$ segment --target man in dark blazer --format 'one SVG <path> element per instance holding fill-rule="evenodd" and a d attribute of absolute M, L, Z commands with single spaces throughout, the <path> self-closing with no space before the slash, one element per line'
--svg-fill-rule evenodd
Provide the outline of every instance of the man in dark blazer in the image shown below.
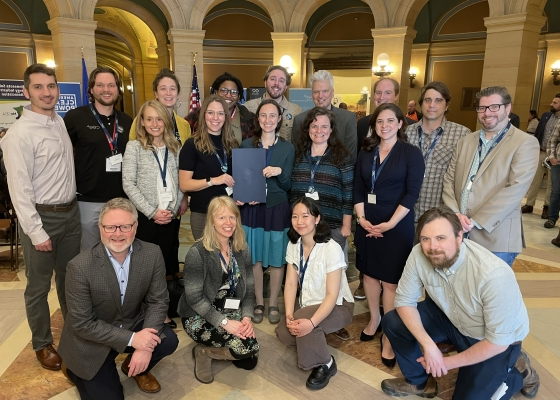
<path fill-rule="evenodd" d="M 106 203 L 101 209 L 99 221 L 101 240 L 90 249 L 85 250 L 68 263 L 67 270 L 66 291 L 68 310 L 60 341 L 59 352 L 63 361 L 62 370 L 69 379 L 75 383 L 82 399 L 124 399 L 123 389 L 116 368 L 115 359 L 119 353 L 131 353 L 121 365 L 121 371 L 130 377 L 134 377 L 141 391 L 154 393 L 161 389 L 157 380 L 149 371 L 163 358 L 173 353 L 178 345 L 177 335 L 164 322 L 169 300 L 166 286 L 164 261 L 159 246 L 135 239 L 138 212 L 130 201 L 122 198 L 115 198 Z"/>
<path fill-rule="evenodd" d="M 312 90 L 312 98 L 316 107 L 323 107 L 329 109 L 335 114 L 336 126 L 338 132 L 339 138 L 346 147 L 351 157 L 355 161 L 357 154 L 357 144 L 356 115 L 348 110 L 332 106 L 332 101 L 334 94 L 334 79 L 328 70 L 319 70 L 312 75 L 310 79 L 310 83 Z M 307 114 L 305 111 L 295 117 L 292 129 L 292 143 L 297 147 L 297 140 L 302 131 L 303 122 Z"/>

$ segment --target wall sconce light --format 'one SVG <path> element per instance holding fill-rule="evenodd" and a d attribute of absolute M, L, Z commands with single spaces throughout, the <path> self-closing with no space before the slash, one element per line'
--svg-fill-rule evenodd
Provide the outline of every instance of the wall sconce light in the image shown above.
<path fill-rule="evenodd" d="M 560 74 L 560 60 L 558 61 L 556 61 L 552 66 L 551 70 L 552 70 L 551 74 L 553 77 L 553 84 L 556 85 L 560 85 L 560 79 L 558 79 L 558 77 Z"/>
<path fill-rule="evenodd" d="M 377 66 L 373 66 L 372 69 L 374 75 L 379 77 L 380 79 L 391 74 L 393 71 L 392 67 L 389 66 L 390 56 L 386 53 L 382 53 L 378 55 L 377 60 Z"/>
<path fill-rule="evenodd" d="M 126 86 L 126 88 L 131 95 L 133 92 L 133 86 L 129 84 L 129 85 Z"/>
<path fill-rule="evenodd" d="M 54 69 L 56 68 L 56 66 L 55 62 L 51 59 L 47 60 L 45 64 L 46 64 L 47 67 Z"/>
<path fill-rule="evenodd" d="M 295 73 L 295 69 L 293 66 L 293 62 L 292 58 L 288 55 L 285 55 L 281 57 L 280 61 L 280 65 L 288 70 L 288 72 L 292 77 Z"/>
<path fill-rule="evenodd" d="M 414 88 L 416 85 L 414 81 L 418 72 L 416 68 L 412 67 L 411 67 L 409 71 L 410 88 Z"/>

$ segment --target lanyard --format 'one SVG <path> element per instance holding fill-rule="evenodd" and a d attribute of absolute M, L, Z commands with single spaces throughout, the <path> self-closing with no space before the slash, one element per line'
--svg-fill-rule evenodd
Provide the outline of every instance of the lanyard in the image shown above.
<path fill-rule="evenodd" d="M 157 153 L 154 149 L 153 154 L 156 159 L 161 175 L 163 183 L 163 187 L 166 188 L 166 179 L 167 167 L 168 155 L 169 151 L 167 147 L 166 146 L 163 169 L 162 167 Z"/>
<path fill-rule="evenodd" d="M 488 155 L 497 145 L 503 138 L 508 131 L 509 131 L 511 124 L 512 123 L 508 123 L 508 124 L 497 138 L 491 145 L 483 159 L 482 154 L 483 143 L 481 138 L 479 138 L 479 145 L 478 149 L 479 157 L 479 162 L 478 169 L 480 169 L 480 167 Z"/>
<path fill-rule="evenodd" d="M 307 157 L 310 168 L 311 175 L 310 178 L 310 187 L 313 188 L 314 186 L 314 180 L 315 174 L 321 161 L 323 157 L 327 155 L 329 149 L 327 148 L 323 155 L 319 157 L 318 161 L 317 162 L 313 168 L 313 164 L 311 154 L 311 149 L 308 150 L 308 152 Z"/>
<path fill-rule="evenodd" d="M 377 159 L 379 155 L 379 147 L 377 147 L 375 153 L 373 162 L 372 167 L 372 178 L 371 176 L 372 188 L 371 190 L 373 194 L 373 192 L 375 184 L 376 181 L 381 172 L 390 156 L 392 152 L 392 148 L 391 150 L 382 163 L 380 165 L 378 170 L 377 167 Z"/>
<path fill-rule="evenodd" d="M 223 139 L 222 141 L 222 147 L 224 154 L 224 160 L 222 160 L 218 153 L 218 151 L 215 147 L 215 154 L 219 161 L 221 166 L 221 170 L 223 173 L 227 173 L 228 169 L 227 157 L 223 144 Z"/>
<path fill-rule="evenodd" d="M 426 153 L 423 157 L 424 161 L 428 158 L 431 152 L 434 148 L 438 140 L 439 140 L 443 133 L 443 127 L 440 126 L 438 129 L 438 132 L 436 136 L 432 142 Z M 418 133 L 419 147 L 422 152 L 423 147 L 422 146 L 422 128 L 419 124 L 418 129 Z"/>
<path fill-rule="evenodd" d="M 174 127 L 174 131 L 176 139 L 178 140 L 179 144 L 182 144 L 177 124 L 176 119 L 173 112 L 172 113 L 172 119 Z"/>
<path fill-rule="evenodd" d="M 315 246 L 315 243 L 308 256 L 306 260 L 305 259 L 305 264 L 303 263 L 304 257 L 303 244 L 301 240 L 300 243 L 300 258 L 299 279 L 299 283 L 301 290 L 303 287 L 303 283 L 306 271 L 308 266 L 308 262 L 311 254 Z"/>
<path fill-rule="evenodd" d="M 266 165 L 268 168 L 272 154 L 275 145 L 278 139 L 277 136 L 273 144 L 274 145 L 269 146 L 266 157 Z M 262 148 L 263 148 L 263 146 L 262 141 L 259 141 L 259 147 Z"/>
<path fill-rule="evenodd" d="M 230 260 L 231 268 L 229 268 L 229 266 L 226 262 L 220 250 L 219 256 L 227 272 L 229 285 L 230 286 L 229 291 L 231 297 L 234 297 L 236 289 L 235 282 L 235 271 L 236 261 L 231 248 L 231 243 L 230 246 Z"/>
<path fill-rule="evenodd" d="M 113 154 L 116 154 L 118 150 L 117 146 L 118 136 L 117 125 L 118 127 L 118 116 L 115 111 L 115 120 L 113 132 L 112 137 L 110 135 L 104 124 L 103 124 L 96 111 L 93 105 L 90 102 L 90 108 L 92 112 L 98 123 L 104 132 L 108 141 L 111 150 Z"/>

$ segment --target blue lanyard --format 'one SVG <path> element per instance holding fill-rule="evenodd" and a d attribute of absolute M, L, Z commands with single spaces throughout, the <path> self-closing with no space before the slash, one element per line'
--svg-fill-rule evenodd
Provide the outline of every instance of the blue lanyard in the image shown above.
<path fill-rule="evenodd" d="M 423 157 L 424 161 L 428 158 L 431 152 L 434 148 L 437 142 L 442 135 L 443 133 L 443 127 L 440 126 L 438 129 L 438 132 L 436 136 L 432 142 L 426 153 Z M 423 150 L 422 145 L 422 128 L 419 124 L 418 129 L 418 133 L 419 147 L 421 151 Z"/>
<path fill-rule="evenodd" d="M 299 279 L 299 283 L 301 290 L 303 287 L 303 283 L 306 271 L 308 266 L 308 262 L 311 254 L 315 246 L 315 243 L 309 254 L 306 261 L 305 260 L 305 264 L 303 263 L 304 259 L 303 243 L 300 240 L 300 258 Z"/>
<path fill-rule="evenodd" d="M 236 289 L 235 280 L 235 274 L 236 266 L 237 264 L 231 248 L 231 243 L 230 246 L 230 260 L 231 268 L 229 268 L 229 266 L 226 262 L 224 257 L 223 256 L 220 251 L 219 255 L 222 262 L 226 270 L 227 270 L 229 286 L 230 286 L 229 291 L 231 297 L 234 297 Z"/>
<path fill-rule="evenodd" d="M 163 169 L 162 167 L 157 153 L 155 150 L 153 151 L 154 157 L 155 157 L 159 167 L 163 183 L 163 187 L 167 189 L 166 182 L 166 177 L 167 167 L 168 155 L 169 151 L 167 147 L 166 146 Z"/>
<path fill-rule="evenodd" d="M 111 136 L 99 117 L 93 105 L 90 102 L 90 108 L 92 112 L 98 123 L 104 132 L 109 143 L 109 145 L 113 154 L 116 154 L 118 150 L 118 143 L 117 145 L 118 137 L 118 132 L 117 128 L 118 124 L 118 116 L 115 111 L 115 120 L 113 132 L 112 137 Z"/>
<path fill-rule="evenodd" d="M 266 165 L 268 168 L 270 161 L 276 142 L 278 139 L 276 137 L 275 141 L 272 146 L 271 146 L 267 149 L 266 160 Z M 259 147 L 262 148 L 263 148 L 263 146 L 262 141 L 259 141 Z"/>
<path fill-rule="evenodd" d="M 175 136 L 179 143 L 180 144 L 182 144 L 176 121 L 176 119 L 173 112 L 172 113 L 172 119 L 174 127 Z"/>
<path fill-rule="evenodd" d="M 508 123 L 508 124 L 497 138 L 491 145 L 483 159 L 482 157 L 482 153 L 483 143 L 481 138 L 479 138 L 479 145 L 478 149 L 479 157 L 479 162 L 478 169 L 480 169 L 480 167 L 488 155 L 497 145 L 503 138 L 508 131 L 509 131 L 511 124 L 512 123 Z"/>
<path fill-rule="evenodd" d="M 327 148 L 323 155 L 319 157 L 318 161 L 317 162 L 313 168 L 313 164 L 311 154 L 311 149 L 309 149 L 307 154 L 307 158 L 310 168 L 311 175 L 310 178 L 310 187 L 314 187 L 314 178 L 319 165 L 323 157 L 327 155 L 329 148 Z"/>
<path fill-rule="evenodd" d="M 372 174 L 371 178 L 372 186 L 371 190 L 373 194 L 373 192 L 375 184 L 376 181 L 381 172 L 390 156 L 392 152 L 392 148 L 391 150 L 384 160 L 380 165 L 378 171 L 377 168 L 377 159 L 379 155 L 379 147 L 377 147 L 375 153 L 373 162 L 372 167 Z M 393 148 L 395 147 L 394 145 Z"/>

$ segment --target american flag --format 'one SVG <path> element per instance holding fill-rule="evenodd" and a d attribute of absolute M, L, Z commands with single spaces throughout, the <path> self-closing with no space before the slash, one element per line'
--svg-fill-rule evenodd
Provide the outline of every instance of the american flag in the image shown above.
<path fill-rule="evenodd" d="M 190 112 L 194 112 L 195 111 L 201 107 L 199 89 L 197 79 L 196 65 L 193 64 L 193 72 L 192 89 L 190 103 Z"/>

